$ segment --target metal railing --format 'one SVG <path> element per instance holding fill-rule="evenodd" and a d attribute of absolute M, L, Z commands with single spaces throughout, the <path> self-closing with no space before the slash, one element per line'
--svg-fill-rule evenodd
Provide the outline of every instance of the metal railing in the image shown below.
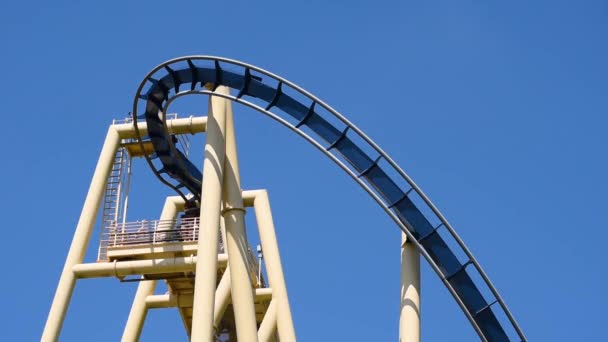
<path fill-rule="evenodd" d="M 120 247 L 142 245 L 147 245 L 159 243 L 173 242 L 194 241 L 197 233 L 198 227 L 197 222 L 198 218 L 178 220 L 145 220 L 121 223 L 113 221 L 106 221 L 102 230 L 100 242 L 98 261 L 109 261 L 108 254 L 108 249 L 116 247 Z"/>
<path fill-rule="evenodd" d="M 175 220 L 145 220 L 122 223 L 118 223 L 111 221 L 107 221 L 102 233 L 100 244 L 108 248 L 135 245 L 144 245 L 160 243 L 173 242 L 196 241 L 199 227 L 199 218 L 187 218 Z M 223 250 L 223 243 L 220 241 L 220 249 Z"/>
<path fill-rule="evenodd" d="M 112 248 L 178 242 L 182 242 L 197 241 L 200 227 L 200 220 L 197 216 L 193 218 L 185 218 L 174 220 L 145 220 L 122 223 L 117 223 L 111 220 L 107 221 L 102 230 L 98 257 L 98 261 L 109 261 L 108 254 L 108 250 Z M 247 251 L 245 256 L 251 278 L 255 284 L 263 284 L 264 282 L 260 275 L 260 265 L 251 247 L 247 244 Z M 219 253 L 225 253 L 225 245 L 220 233 L 218 249 Z"/>
<path fill-rule="evenodd" d="M 133 117 L 129 116 L 121 119 L 113 119 L 112 122 L 113 126 L 115 124 L 125 124 L 132 123 L 133 121 Z M 166 114 L 166 120 L 178 119 L 178 113 L 168 113 L 170 114 Z"/>

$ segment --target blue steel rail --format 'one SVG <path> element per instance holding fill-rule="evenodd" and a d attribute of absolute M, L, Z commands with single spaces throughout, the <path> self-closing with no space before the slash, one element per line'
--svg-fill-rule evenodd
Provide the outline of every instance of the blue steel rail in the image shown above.
<path fill-rule="evenodd" d="M 378 146 L 359 129 L 338 112 L 310 93 L 289 81 L 262 69 L 239 61 L 214 56 L 186 56 L 167 61 L 153 69 L 140 84 L 134 101 L 132 113 L 139 142 L 143 141 L 137 125 L 138 119 L 146 119 L 149 138 L 154 147 L 155 155 L 146 159 L 157 177 L 184 197 L 183 188 L 187 189 L 195 196 L 188 201 L 194 205 L 200 198 L 202 174 L 175 145 L 164 114 L 175 99 L 185 95 L 198 94 L 223 97 L 250 107 L 272 118 L 303 137 L 336 163 L 359 184 L 387 213 L 426 259 L 463 311 L 482 341 L 528 341 L 496 289 L 470 251 L 446 219 L 410 177 Z M 226 95 L 213 92 L 220 84 L 233 89 L 237 95 Z M 138 115 L 141 101 L 145 106 L 145 113 Z M 497 314 L 507 318 L 499 320 Z"/>

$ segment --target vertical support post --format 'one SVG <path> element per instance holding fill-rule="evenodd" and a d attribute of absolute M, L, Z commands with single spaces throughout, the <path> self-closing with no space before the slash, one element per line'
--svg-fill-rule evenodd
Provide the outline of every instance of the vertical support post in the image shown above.
<path fill-rule="evenodd" d="M 212 341 L 214 334 L 213 324 L 217 271 L 218 243 L 224 163 L 225 153 L 226 100 L 219 97 L 210 96 L 207 122 L 205 150 L 201 196 L 200 227 L 198 239 L 197 258 L 194 295 L 191 340 L 193 342 L 207 342 Z M 228 88 L 220 86 L 216 90 L 216 92 L 228 94 Z"/>
<path fill-rule="evenodd" d="M 107 180 L 113 165 L 116 152 L 120 144 L 121 139 L 118 133 L 113 126 L 110 126 L 96 167 L 94 173 L 73 238 L 55 294 L 41 339 L 43 341 L 57 341 L 62 327 L 68 306 L 75 286 L 76 278 L 72 271 L 72 267 L 83 262 L 94 226 L 99 208 L 105 191 Z"/>
<path fill-rule="evenodd" d="M 145 318 L 146 318 L 147 312 L 146 298 L 151 295 L 153 295 L 157 284 L 157 280 L 150 280 L 146 281 L 141 281 L 138 286 L 137 290 L 122 337 L 122 342 L 131 341 L 139 341 Z M 179 196 L 166 197 L 167 198 L 160 216 L 160 221 L 175 220 L 179 212 L 183 209 L 184 203 L 183 199 Z"/>
<path fill-rule="evenodd" d="M 265 190 L 255 191 L 254 208 L 264 257 L 269 284 L 273 292 L 273 301 L 277 311 L 277 322 L 279 337 L 280 340 L 286 342 L 296 341 L 296 337 L 288 299 L 287 288 L 285 282 L 272 215 L 268 194 Z"/>
<path fill-rule="evenodd" d="M 223 196 L 224 200 L 222 213 L 226 229 L 226 238 L 225 245 L 227 250 L 230 272 L 232 301 L 238 340 L 244 342 L 257 342 L 257 326 L 255 312 L 253 288 L 247 261 L 248 243 L 246 235 L 244 218 L 245 210 L 243 205 L 242 192 L 240 184 L 240 177 L 232 108 L 232 103 L 226 99 L 222 99 L 226 104 L 226 153 L 223 189 Z"/>
<path fill-rule="evenodd" d="M 399 325 L 399 342 L 420 342 L 420 255 L 415 246 L 407 241 L 407 236 L 402 232 L 401 255 L 401 305 Z"/>

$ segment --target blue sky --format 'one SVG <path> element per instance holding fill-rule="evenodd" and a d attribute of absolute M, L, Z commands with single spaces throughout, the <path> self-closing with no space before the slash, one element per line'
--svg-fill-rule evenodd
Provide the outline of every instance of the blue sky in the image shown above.
<path fill-rule="evenodd" d="M 0 61 L 4 66 L 0 90 L 5 120 L 0 142 L 5 147 L 0 177 L 5 244 L 1 251 L 6 267 L 0 288 L 5 297 L 0 341 L 38 341 L 108 124 L 129 112 L 138 83 L 151 68 L 169 58 L 190 54 L 209 54 L 234 58 L 260 66 L 296 82 L 328 102 L 366 132 L 410 174 L 448 218 L 491 277 L 531 341 L 607 341 L 608 272 L 604 246 L 608 236 L 607 128 L 608 90 L 608 4 L 604 1 L 513 1 L 509 2 L 451 1 L 310 1 L 300 4 L 190 1 L 172 4 L 158 1 L 92 4 L 77 1 L 33 2 L 1 2 L 0 7 Z M 327 159 L 298 137 L 258 114 L 236 106 L 236 118 L 244 187 L 269 189 L 297 333 L 301 341 L 389 341 L 397 338 L 399 283 L 399 230 L 368 196 Z M 61 341 L 106 341 L 120 338 L 136 285 L 106 279 L 82 281 L 77 285 Z M 423 341 L 474 341 L 477 337 L 456 304 L 427 265 L 423 265 Z M 135 174 L 131 219 L 158 217 L 164 196 L 168 195 L 141 162 Z M 176 311 L 153 311 L 144 329 L 142 341 L 180 340 L 185 336 Z M 93 236 L 89 261 L 94 261 L 97 239 Z M 203 102 L 191 111 L 204 114 Z"/>

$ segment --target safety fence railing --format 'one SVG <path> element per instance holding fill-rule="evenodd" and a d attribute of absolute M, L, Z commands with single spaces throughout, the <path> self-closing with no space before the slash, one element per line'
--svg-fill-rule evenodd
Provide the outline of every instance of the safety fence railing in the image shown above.
<path fill-rule="evenodd" d="M 135 245 L 146 245 L 159 243 L 193 241 L 197 240 L 199 225 L 199 218 L 185 218 L 176 220 L 146 220 L 118 223 L 111 221 L 107 221 L 103 228 L 100 241 L 100 250 L 98 259 L 101 261 L 108 260 L 107 255 L 107 249 L 115 247 L 121 247 Z M 223 251 L 223 243 L 219 246 Z"/>
<path fill-rule="evenodd" d="M 133 118 L 130 116 L 120 119 L 113 119 L 112 122 L 113 125 L 118 124 L 128 124 L 133 122 Z M 178 117 L 178 113 L 169 113 L 167 114 L 166 115 L 166 120 L 170 120 L 177 119 Z"/>
<path fill-rule="evenodd" d="M 200 227 L 200 220 L 197 216 L 193 218 L 184 218 L 173 220 L 144 220 L 121 223 L 117 223 L 110 220 L 106 222 L 102 230 L 98 257 L 98 261 L 109 261 L 108 255 L 108 251 L 113 248 L 134 247 L 141 245 L 149 246 L 150 245 L 177 242 L 186 242 L 197 241 Z M 260 265 L 251 247 L 248 244 L 245 256 L 251 278 L 255 284 L 260 284 L 264 282 L 260 277 Z M 219 253 L 225 253 L 224 242 L 220 234 L 219 243 Z"/>

